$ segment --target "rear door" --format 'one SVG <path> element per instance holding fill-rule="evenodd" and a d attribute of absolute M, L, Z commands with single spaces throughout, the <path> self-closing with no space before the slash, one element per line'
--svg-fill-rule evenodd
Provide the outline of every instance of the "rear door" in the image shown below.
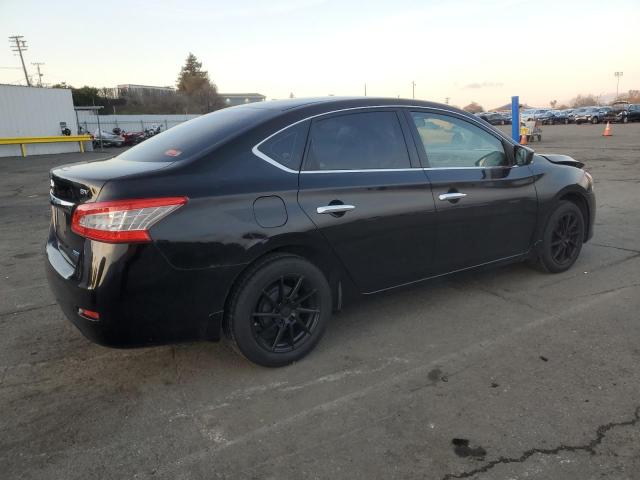
<path fill-rule="evenodd" d="M 400 121 L 406 122 L 395 109 L 363 109 L 326 115 L 313 119 L 310 129 L 303 167 L 299 177 L 299 204 L 325 237 L 362 292 L 373 292 L 426 277 L 431 271 L 435 241 L 434 204 L 430 186 L 419 164 L 414 144 L 406 141 Z"/>
<path fill-rule="evenodd" d="M 407 111 L 407 117 L 412 129 L 426 173 L 431 183 L 436 206 L 438 227 L 435 268 L 441 273 L 457 270 L 523 254 L 530 248 L 536 223 L 537 211 L 537 196 L 532 172 L 528 166 L 513 165 L 513 154 L 504 148 L 510 146 L 488 128 L 459 116 L 425 111 Z"/>

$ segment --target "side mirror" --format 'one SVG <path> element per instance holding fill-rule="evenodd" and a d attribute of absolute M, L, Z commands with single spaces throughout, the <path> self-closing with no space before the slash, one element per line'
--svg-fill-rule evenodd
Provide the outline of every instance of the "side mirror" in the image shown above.
<path fill-rule="evenodd" d="M 515 164 L 519 166 L 529 165 L 533 160 L 534 150 L 525 146 L 520 145 L 516 145 L 514 148 L 514 154 Z"/>

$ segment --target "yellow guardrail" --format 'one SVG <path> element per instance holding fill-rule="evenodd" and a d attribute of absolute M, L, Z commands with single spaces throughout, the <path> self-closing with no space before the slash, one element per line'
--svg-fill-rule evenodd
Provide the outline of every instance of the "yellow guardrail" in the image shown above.
<path fill-rule="evenodd" d="M 91 141 L 92 139 L 90 135 L 77 135 L 75 136 L 52 136 L 28 137 L 0 138 L 0 145 L 20 145 L 22 157 L 27 157 L 26 145 L 30 144 L 49 143 L 78 142 L 81 152 L 84 152 L 84 147 L 83 142 Z"/>

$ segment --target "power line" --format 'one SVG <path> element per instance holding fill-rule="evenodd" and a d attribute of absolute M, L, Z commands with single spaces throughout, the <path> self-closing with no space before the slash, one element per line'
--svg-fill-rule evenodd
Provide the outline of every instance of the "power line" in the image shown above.
<path fill-rule="evenodd" d="M 40 70 L 40 66 L 46 64 L 43 62 L 32 62 L 31 64 L 35 66 L 36 66 L 37 70 L 38 80 L 38 86 L 41 87 L 42 87 L 42 79 L 43 75 Z"/>
<path fill-rule="evenodd" d="M 25 40 L 21 40 L 25 37 L 19 35 L 9 36 L 10 43 L 11 41 L 10 47 L 13 52 L 18 52 L 21 62 L 26 81 L 28 86 L 32 86 L 26 69 L 23 56 L 23 51 L 27 51 L 27 45 Z"/>

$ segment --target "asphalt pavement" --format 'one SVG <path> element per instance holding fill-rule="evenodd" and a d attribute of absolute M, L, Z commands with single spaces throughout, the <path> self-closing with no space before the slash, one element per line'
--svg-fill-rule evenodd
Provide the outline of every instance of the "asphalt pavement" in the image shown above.
<path fill-rule="evenodd" d="M 640 124 L 613 125 L 613 138 L 602 138 L 602 126 L 580 125 L 544 127 L 542 144 L 530 144 L 540 152 L 567 153 L 586 163 L 595 180 L 598 207 L 594 238 L 584 248 L 576 265 L 567 272 L 551 276 L 521 265 L 459 275 L 353 304 L 334 317 L 319 347 L 303 361 L 282 369 L 263 369 L 239 357 L 224 343 L 195 343 L 131 350 L 109 349 L 91 344 L 63 317 L 46 285 L 42 250 L 49 222 L 48 170 L 55 165 L 106 156 L 95 153 L 0 159 L 0 477 L 8 479 L 300 479 L 568 479 L 640 479 Z"/>

